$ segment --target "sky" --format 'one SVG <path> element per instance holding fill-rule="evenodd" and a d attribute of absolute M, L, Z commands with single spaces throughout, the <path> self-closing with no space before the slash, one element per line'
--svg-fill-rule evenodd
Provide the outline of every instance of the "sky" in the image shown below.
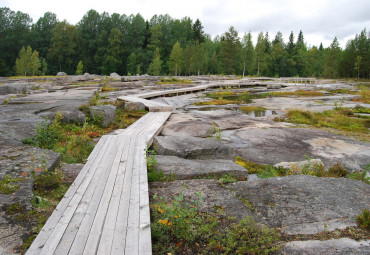
<path fill-rule="evenodd" d="M 182 18 L 186 16 L 195 20 L 199 18 L 204 27 L 204 31 L 214 37 L 223 33 L 228 30 L 230 26 L 234 26 L 241 38 L 245 33 L 251 32 L 255 42 L 259 32 L 268 32 L 271 41 L 279 30 L 283 33 L 286 43 L 292 30 L 296 38 L 301 29 L 308 46 L 318 45 L 322 42 L 325 47 L 329 47 L 335 36 L 339 40 L 341 47 L 345 47 L 347 41 L 366 28 L 368 33 L 370 29 L 370 0 L 364 0 L 184 0 L 106 0 L 102 1 L 90 0 L 65 0 L 61 1 L 45 0 L 0 0 L 0 7 L 8 7 L 14 11 L 21 11 L 29 14 L 35 23 L 47 11 L 54 12 L 59 20 L 66 20 L 72 24 L 76 24 L 91 8 L 101 13 L 105 11 L 110 14 L 115 13 L 130 15 L 139 13 L 148 21 L 154 14 L 168 14 L 173 18 Z"/>

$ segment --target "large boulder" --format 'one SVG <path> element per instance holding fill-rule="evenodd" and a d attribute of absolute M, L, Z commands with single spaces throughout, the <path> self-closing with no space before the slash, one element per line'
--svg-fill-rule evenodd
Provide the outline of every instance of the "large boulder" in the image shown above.
<path fill-rule="evenodd" d="M 347 238 L 341 238 L 339 239 L 334 239 L 322 241 L 317 240 L 299 241 L 294 241 L 286 243 L 282 246 L 281 254 L 299 255 L 303 254 L 308 255 L 327 254 L 334 255 L 344 255 L 351 254 L 364 255 L 370 253 L 370 240 L 357 241 Z"/>
<path fill-rule="evenodd" d="M 110 74 L 110 78 L 116 79 L 120 79 L 121 77 L 121 76 L 114 72 Z"/>
<path fill-rule="evenodd" d="M 248 176 L 248 171 L 244 168 L 234 162 L 230 160 L 193 160 L 185 159 L 174 156 L 164 156 L 158 155 L 155 157 L 157 164 L 155 167 L 157 171 L 162 171 L 166 175 L 175 174 L 176 179 L 180 180 L 198 178 L 198 177 L 215 176 L 221 177 L 227 174 L 233 176 L 238 180 L 247 180 Z"/>
<path fill-rule="evenodd" d="M 70 184 L 72 184 L 84 166 L 84 164 L 79 163 L 75 163 L 73 164 L 66 164 L 62 165 L 61 169 L 64 173 L 64 182 Z"/>
<path fill-rule="evenodd" d="M 131 111 L 139 111 L 144 110 L 146 109 L 145 105 L 141 102 L 126 102 L 124 106 L 124 109 Z"/>
<path fill-rule="evenodd" d="M 93 119 L 98 122 L 101 122 L 102 126 L 106 127 L 107 126 L 114 121 L 115 117 L 116 106 L 110 105 L 98 105 L 96 106 L 92 106 L 88 109 L 90 109 L 90 113 Z"/>
<path fill-rule="evenodd" d="M 215 139 L 200 138 L 194 137 L 185 137 L 163 136 L 158 136 L 154 138 L 153 144 L 156 148 L 158 154 L 163 155 L 176 156 L 189 159 L 221 159 L 234 160 L 236 155 L 234 149 L 223 144 L 224 143 Z"/>
<path fill-rule="evenodd" d="M 55 75 L 60 76 L 65 76 L 68 75 L 64 72 L 59 72 Z"/>

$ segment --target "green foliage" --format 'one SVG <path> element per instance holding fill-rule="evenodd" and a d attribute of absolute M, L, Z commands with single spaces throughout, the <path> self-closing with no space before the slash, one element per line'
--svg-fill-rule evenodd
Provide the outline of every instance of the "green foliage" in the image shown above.
<path fill-rule="evenodd" d="M 25 179 L 21 178 L 13 178 L 9 175 L 6 175 L 0 182 L 0 193 L 5 194 L 11 194 L 15 192 L 19 189 L 19 185 L 13 184 L 11 183 L 23 181 Z"/>
<path fill-rule="evenodd" d="M 202 199 L 200 192 L 195 194 L 199 199 L 186 202 L 181 192 L 171 203 L 163 198 L 159 198 L 154 194 L 151 206 L 151 226 L 153 246 L 153 252 L 157 254 L 180 253 L 185 251 L 190 254 L 268 254 L 279 249 L 280 236 L 276 232 L 254 222 L 252 218 L 247 217 L 239 222 L 232 223 L 233 219 L 223 217 L 218 214 L 206 214 L 199 211 L 197 207 Z"/>
<path fill-rule="evenodd" d="M 77 65 L 76 72 L 75 71 L 76 75 L 82 75 L 83 73 L 83 69 L 84 69 L 82 60 L 80 60 Z"/>
<path fill-rule="evenodd" d="M 176 76 L 180 74 L 181 74 L 183 62 L 183 50 L 181 47 L 179 42 L 177 41 L 174 45 L 171 52 L 170 57 L 170 59 L 168 63 L 169 69 L 172 74 Z"/>
<path fill-rule="evenodd" d="M 361 214 L 356 217 L 356 221 L 359 226 L 360 227 L 365 229 L 369 231 L 370 231 L 370 211 L 368 209 L 364 209 Z"/>
<path fill-rule="evenodd" d="M 25 75 L 23 76 L 31 75 L 33 76 L 39 74 L 41 66 L 41 63 L 39 58 L 39 54 L 36 50 L 32 51 L 32 49 L 29 45 L 26 50 L 23 46 L 19 52 L 19 58 L 16 59 L 16 63 L 15 68 L 17 76 L 18 75 Z"/>
<path fill-rule="evenodd" d="M 187 17 L 179 19 L 173 18 L 168 15 L 154 15 L 150 20 L 145 20 L 140 14 L 134 15 L 122 15 L 115 13 L 111 15 L 106 12 L 99 13 L 94 10 L 89 10 L 76 25 L 69 24 L 65 21 L 59 21 L 54 13 L 47 12 L 34 24 L 28 14 L 1 7 L 0 12 L 0 20 L 3 25 L 1 30 L 0 53 L 0 76 L 7 76 L 14 75 L 17 55 L 23 46 L 29 45 L 38 50 L 43 73 L 55 73 L 60 70 L 70 74 L 74 74 L 79 60 L 83 61 L 86 72 L 99 74 L 112 72 L 137 74 L 144 73 L 157 73 L 158 67 L 161 60 L 153 56 L 156 49 L 160 50 L 162 60 L 164 64 L 158 73 L 176 73 L 176 64 L 171 59 L 171 52 L 177 41 L 183 48 L 183 62 L 181 73 L 188 75 L 195 74 L 213 74 L 262 75 L 284 77 L 301 76 L 353 77 L 368 78 L 370 65 L 368 56 L 369 48 L 369 34 L 365 29 L 348 41 L 344 50 L 339 47 L 338 40 L 334 40 L 330 47 L 326 48 L 321 45 L 307 47 L 301 30 L 296 41 L 292 32 L 287 43 L 284 42 L 282 33 L 278 31 L 272 43 L 269 38 L 269 34 L 261 32 L 257 39 L 257 45 L 253 45 L 250 32 L 240 40 L 238 31 L 232 26 L 224 33 L 217 36 L 212 40 L 203 30 L 202 22 L 198 19 L 194 21 Z M 45 58 L 48 62 L 46 66 Z"/>

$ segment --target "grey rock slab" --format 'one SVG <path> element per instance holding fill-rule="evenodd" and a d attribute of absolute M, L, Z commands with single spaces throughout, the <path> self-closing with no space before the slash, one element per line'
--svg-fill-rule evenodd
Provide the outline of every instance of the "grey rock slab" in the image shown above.
<path fill-rule="evenodd" d="M 60 76 L 65 76 L 68 75 L 64 72 L 59 72 L 55 75 Z"/>
<path fill-rule="evenodd" d="M 183 158 L 192 159 L 222 159 L 235 160 L 235 150 L 232 148 L 227 146 L 222 142 L 214 139 L 191 137 L 185 137 L 163 136 L 158 136 L 154 138 L 153 145 L 156 147 L 158 154 L 162 155 L 175 156 Z"/>
<path fill-rule="evenodd" d="M 364 240 L 358 241 L 347 238 L 341 238 L 339 239 L 334 239 L 322 241 L 317 240 L 301 241 L 295 241 L 289 242 L 284 244 L 280 253 L 280 254 L 303 255 L 301 254 L 310 255 L 324 254 L 331 255 L 345 255 L 349 254 L 364 255 L 370 254 L 370 240 Z"/>
<path fill-rule="evenodd" d="M 306 156 L 321 159 L 324 164 L 329 167 L 338 162 L 346 162 L 349 171 L 357 171 L 363 168 L 370 163 L 370 148 L 369 143 L 362 142 L 321 130 L 306 128 L 252 128 L 250 129 L 246 128 L 234 131 L 228 135 L 230 142 L 229 146 L 238 148 L 237 154 L 249 161 L 262 164 L 276 164 L 282 162 L 296 162 L 304 160 Z"/>
<path fill-rule="evenodd" d="M 234 177 L 238 180 L 248 180 L 248 171 L 244 168 L 234 162 L 230 160 L 193 160 L 185 159 L 174 156 L 166 156 L 156 155 L 155 158 L 157 162 L 155 169 L 158 171 L 163 171 L 164 175 L 175 174 L 177 180 L 192 179 L 199 177 L 216 176 L 221 177 L 226 174 L 230 175 Z"/>
<path fill-rule="evenodd" d="M 90 113 L 94 120 L 102 119 L 102 124 L 103 126 L 107 126 L 114 121 L 115 115 L 116 106 L 110 105 L 99 105 L 95 106 L 92 106 L 88 109 L 90 109 Z"/>
<path fill-rule="evenodd" d="M 217 209 L 223 209 L 228 215 L 237 217 L 241 219 L 247 216 L 252 216 L 253 214 L 250 208 L 247 206 L 231 192 L 219 184 L 217 180 L 201 179 L 196 179 L 192 180 L 181 180 L 170 182 L 155 182 L 149 183 L 149 192 L 151 203 L 155 203 L 153 196 L 155 193 L 159 198 L 163 198 L 169 201 L 173 201 L 174 197 L 178 196 L 181 192 L 184 197 L 184 201 L 190 202 L 191 201 L 199 201 L 199 210 L 210 213 L 211 212 L 217 212 Z M 201 194 L 202 199 L 200 199 L 195 193 Z"/>
<path fill-rule="evenodd" d="M 356 226 L 355 218 L 365 208 L 369 208 L 370 204 L 370 185 L 345 178 L 321 178 L 310 176 L 298 175 L 296 176 L 278 177 L 245 182 L 239 182 L 226 186 L 234 191 L 237 196 L 242 198 L 247 201 L 253 206 L 257 220 L 261 221 L 271 227 L 277 228 L 281 228 L 283 232 L 290 235 L 303 234 L 315 234 L 326 230 L 331 231 L 338 229 L 344 229 L 350 226 Z"/>
<path fill-rule="evenodd" d="M 22 93 L 26 93 L 27 89 L 27 85 L 22 83 L 16 83 L 12 84 L 6 84 L 0 85 L 0 95 L 17 94 Z"/>
<path fill-rule="evenodd" d="M 84 166 L 84 164 L 79 163 L 76 163 L 72 164 L 63 164 L 61 168 L 61 169 L 64 173 L 64 182 L 69 183 L 67 184 L 72 184 Z"/>

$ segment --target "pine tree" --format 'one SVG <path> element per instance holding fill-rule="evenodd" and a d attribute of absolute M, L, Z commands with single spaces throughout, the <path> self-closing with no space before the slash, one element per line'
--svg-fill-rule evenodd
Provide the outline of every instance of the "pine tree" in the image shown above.
<path fill-rule="evenodd" d="M 184 59 L 183 53 L 183 49 L 182 49 L 180 44 L 178 40 L 174 45 L 170 55 L 170 59 L 168 62 L 168 64 L 170 72 L 176 76 L 179 74 L 181 74 L 183 62 L 183 57 Z"/>
<path fill-rule="evenodd" d="M 325 55 L 324 70 L 324 75 L 327 77 L 333 78 L 337 78 L 339 74 L 339 65 L 341 57 L 341 50 L 339 46 L 339 43 L 336 37 L 335 38 L 330 46 L 327 50 L 326 57 Z"/>

